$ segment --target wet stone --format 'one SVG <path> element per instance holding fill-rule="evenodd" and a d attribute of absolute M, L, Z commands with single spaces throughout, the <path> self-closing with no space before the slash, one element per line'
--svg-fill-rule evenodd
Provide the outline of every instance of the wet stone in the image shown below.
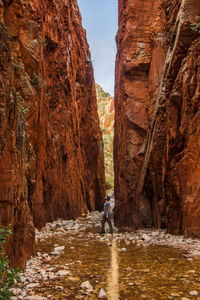
<path fill-rule="evenodd" d="M 59 291 L 63 291 L 64 289 L 64 287 L 62 286 L 56 286 L 55 289 Z"/>
<path fill-rule="evenodd" d="M 101 299 L 106 299 L 107 297 L 105 290 L 101 288 L 99 292 L 99 294 L 98 298 Z"/>
<path fill-rule="evenodd" d="M 150 241 L 150 237 L 145 234 L 142 234 L 142 239 L 147 242 L 149 242 Z"/>
<path fill-rule="evenodd" d="M 173 297 L 180 297 L 180 294 L 178 293 L 171 293 L 170 295 Z"/>
<path fill-rule="evenodd" d="M 124 270 L 127 272 L 132 271 L 132 268 L 130 267 L 128 267 Z"/>
<path fill-rule="evenodd" d="M 20 277 L 20 281 L 16 281 L 15 289 L 19 290 L 15 296 L 18 300 L 28 297 L 41 297 L 32 300 L 48 299 L 82 299 L 89 300 L 105 298 L 110 299 L 178 299 L 187 300 L 197 296 L 188 294 L 192 292 L 198 292 L 200 288 L 199 272 L 200 268 L 200 260 L 197 252 L 200 248 L 200 241 L 166 234 L 165 230 L 143 229 L 132 232 L 119 232 L 115 231 L 113 235 L 105 234 L 100 236 L 99 229 L 101 222 L 101 215 L 98 211 L 76 220 L 65 221 L 60 219 L 52 223 L 48 223 L 42 231 L 36 231 L 37 241 L 37 256 L 30 259 L 27 263 L 27 269 Z"/>
<path fill-rule="evenodd" d="M 62 270 L 59 271 L 55 274 L 58 276 L 67 276 L 71 274 L 70 271 Z"/>
<path fill-rule="evenodd" d="M 93 292 L 93 288 L 89 281 L 86 281 L 81 284 L 81 288 L 84 290 L 87 290 L 87 292 Z"/>
<path fill-rule="evenodd" d="M 54 252 L 60 252 L 64 251 L 65 247 L 66 246 L 59 246 L 61 247 L 56 247 L 54 248 Z"/>
<path fill-rule="evenodd" d="M 43 297 L 35 295 L 36 296 L 27 296 L 22 299 L 24 300 L 47 300 L 47 298 L 45 297 Z"/>
<path fill-rule="evenodd" d="M 29 284 L 25 287 L 30 288 L 34 288 L 40 285 L 38 284 L 40 283 L 33 283 Z"/>
<path fill-rule="evenodd" d="M 60 256 L 61 253 L 59 252 L 53 252 L 55 251 L 51 252 L 51 255 L 56 256 Z"/>
<path fill-rule="evenodd" d="M 198 296 L 198 292 L 195 290 L 191 291 L 188 293 L 192 296 Z"/>

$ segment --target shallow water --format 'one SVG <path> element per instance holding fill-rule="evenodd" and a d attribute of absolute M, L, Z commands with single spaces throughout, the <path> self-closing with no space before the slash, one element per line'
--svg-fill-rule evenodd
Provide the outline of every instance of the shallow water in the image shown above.
<path fill-rule="evenodd" d="M 183 257 L 181 251 L 172 248 L 157 246 L 139 247 L 132 243 L 126 246 L 123 241 L 117 242 L 114 236 L 109 235 L 109 246 L 107 241 L 92 238 L 86 234 L 81 236 L 71 235 L 62 236 L 56 239 L 54 238 L 38 244 L 38 251 L 42 253 L 49 253 L 53 250 L 55 246 L 61 246 L 65 245 L 65 252 L 58 257 L 53 258 L 48 264 L 57 267 L 57 270 L 65 269 L 70 270 L 71 275 L 46 281 L 46 283 L 41 283 L 40 287 L 36 289 L 37 293 L 45 296 L 52 295 L 51 299 L 98 299 L 100 289 L 103 288 L 106 292 L 107 298 L 112 300 L 119 299 L 123 300 L 128 299 L 181 299 L 185 297 L 189 299 L 200 299 L 200 296 L 196 297 L 190 296 L 189 292 L 195 290 L 200 294 L 200 259 L 188 259 Z M 83 281 L 89 281 L 93 287 L 93 292 L 88 295 L 84 293 L 80 286 Z M 58 290 L 58 286 L 64 286 L 64 291 Z"/>

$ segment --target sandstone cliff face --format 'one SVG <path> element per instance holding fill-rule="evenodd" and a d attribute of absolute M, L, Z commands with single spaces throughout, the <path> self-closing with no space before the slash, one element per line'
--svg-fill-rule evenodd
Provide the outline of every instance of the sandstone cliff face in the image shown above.
<path fill-rule="evenodd" d="M 76 0 L 42 1 L 5 0 L 0 2 L 1 15 L 1 93 L 1 125 L 0 141 L 1 153 L 0 162 L 1 174 L 0 187 L 1 191 L 0 206 L 0 224 L 6 224 L 11 223 L 14 234 L 13 238 L 17 253 L 13 261 L 23 265 L 30 254 L 34 253 L 34 228 L 32 222 L 32 215 L 35 227 L 41 228 L 47 222 L 59 217 L 66 218 L 76 218 L 88 210 L 101 209 L 105 193 L 105 186 L 103 154 L 100 147 L 101 137 L 97 109 L 93 71 L 85 32 L 82 27 L 80 15 Z M 20 254 L 28 253 L 19 259 Z M 28 243 L 30 251 L 26 249 Z"/>
<path fill-rule="evenodd" d="M 199 1 L 151 1 L 141 2 L 119 1 L 119 31 L 117 36 L 118 52 L 116 66 L 116 80 L 115 103 L 116 114 L 115 123 L 115 169 L 116 223 L 123 225 L 132 225 L 136 227 L 151 225 L 158 227 L 167 225 L 169 232 L 199 235 L 200 222 L 198 217 L 199 195 L 198 177 L 199 161 L 198 133 L 199 127 L 197 123 L 199 109 L 198 105 L 199 93 L 199 20 L 200 8 Z"/>
<path fill-rule="evenodd" d="M 12 258 L 14 264 L 18 263 L 22 266 L 28 257 L 35 252 L 34 227 L 28 203 L 28 179 L 31 173 L 34 178 L 35 174 L 35 157 L 27 135 L 27 125 L 24 119 L 23 114 L 20 108 L 19 96 L 13 87 L 14 83 L 11 51 L 9 43 L 7 30 L 1 22 L 0 25 L 0 92 L 1 96 L 0 105 L 0 224 L 5 225 L 10 224 L 14 234 L 9 237 L 8 255 Z"/>

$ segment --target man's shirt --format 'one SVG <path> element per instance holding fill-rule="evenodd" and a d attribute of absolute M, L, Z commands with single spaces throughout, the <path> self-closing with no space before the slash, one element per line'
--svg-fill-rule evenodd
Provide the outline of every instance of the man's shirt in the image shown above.
<path fill-rule="evenodd" d="M 110 202 L 108 201 L 107 200 L 104 204 L 104 215 L 107 215 L 108 209 L 110 206 Z M 110 212 L 109 210 L 109 214 L 110 216 Z"/>

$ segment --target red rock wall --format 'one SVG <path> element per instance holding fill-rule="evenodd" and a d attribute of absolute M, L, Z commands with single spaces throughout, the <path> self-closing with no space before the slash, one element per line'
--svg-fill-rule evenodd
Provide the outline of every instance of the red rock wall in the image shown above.
<path fill-rule="evenodd" d="M 19 96 L 14 88 L 14 74 L 12 62 L 12 58 L 7 31 L 4 25 L 0 22 L 0 98 L 0 224 L 5 225 L 10 224 L 14 234 L 9 237 L 8 246 L 8 253 L 12 260 L 13 264 L 19 264 L 23 266 L 27 258 L 31 255 L 35 253 L 34 226 L 28 203 L 29 186 L 28 182 L 31 173 L 35 176 L 35 157 L 27 135 L 27 125 L 24 119 L 23 114 L 19 108 L 20 104 Z"/>
<path fill-rule="evenodd" d="M 115 194 L 116 198 L 115 219 L 116 223 L 122 225 L 132 225 L 136 227 L 151 225 L 158 227 L 167 225 L 169 231 L 175 233 L 196 234 L 200 225 L 197 217 L 198 211 L 194 209 L 198 204 L 198 188 L 197 179 L 191 179 L 192 166 L 185 157 L 184 163 L 180 158 L 180 152 L 183 157 L 189 152 L 198 170 L 198 150 L 191 147 L 190 126 L 195 126 L 198 112 L 197 104 L 193 107 L 199 96 L 198 61 L 199 55 L 198 50 L 198 32 L 194 30 L 198 24 L 198 18 L 196 18 L 200 13 L 199 1 L 146 1 L 146 3 L 127 1 L 119 1 L 119 29 L 117 37 L 118 50 L 116 66 L 116 76 L 115 107 L 116 111 L 115 126 Z M 189 176 L 177 174 L 178 165 L 182 171 L 186 168 L 185 172 Z M 184 167 L 187 160 L 188 168 Z M 191 219 L 195 220 L 193 226 Z"/>
<path fill-rule="evenodd" d="M 59 218 L 76 218 L 88 210 L 101 209 L 105 194 L 105 184 L 103 154 L 100 147 L 100 130 L 97 109 L 93 72 L 86 36 L 81 24 L 81 18 L 76 0 L 42 1 L 5 0 L 0 6 L 1 28 L 1 75 L 0 86 L 3 97 L 1 97 L 0 142 L 1 151 L 0 164 L 1 173 L 0 188 L 1 192 L 0 205 L 0 224 L 11 224 L 14 232 L 11 257 L 15 264 L 24 264 L 28 256 L 34 253 L 34 230 L 32 218 L 36 227 L 41 228 L 46 222 Z"/>

